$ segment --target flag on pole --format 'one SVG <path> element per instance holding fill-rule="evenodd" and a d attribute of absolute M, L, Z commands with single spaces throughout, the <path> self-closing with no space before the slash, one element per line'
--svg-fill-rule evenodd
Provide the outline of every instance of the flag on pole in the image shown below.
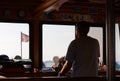
<path fill-rule="evenodd" d="M 29 40 L 29 36 L 21 32 L 21 42 L 28 42 Z"/>

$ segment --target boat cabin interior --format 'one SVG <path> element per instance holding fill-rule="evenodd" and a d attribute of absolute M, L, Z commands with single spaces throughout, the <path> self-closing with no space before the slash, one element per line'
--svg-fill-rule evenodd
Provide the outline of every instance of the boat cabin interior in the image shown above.
<path fill-rule="evenodd" d="M 37 81 L 41 80 L 48 81 L 50 80 L 55 81 L 68 81 L 66 80 L 75 81 L 91 81 L 89 80 L 96 81 L 119 81 L 120 77 L 120 36 L 120 0 L 0 0 L 0 80 L 3 81 L 8 81 L 6 80 L 13 81 Z M 98 76 L 96 77 L 85 77 L 73 78 L 71 77 L 71 73 L 72 69 L 64 76 L 58 76 L 59 69 L 57 69 L 53 68 L 54 64 L 55 61 L 59 59 L 61 62 L 65 62 L 65 58 L 68 46 L 69 46 L 70 42 L 76 38 L 76 24 L 81 21 L 85 21 L 89 23 L 90 27 L 90 32 L 87 34 L 90 36 L 97 39 L 99 43 L 100 47 L 100 54 L 98 66 Z"/>

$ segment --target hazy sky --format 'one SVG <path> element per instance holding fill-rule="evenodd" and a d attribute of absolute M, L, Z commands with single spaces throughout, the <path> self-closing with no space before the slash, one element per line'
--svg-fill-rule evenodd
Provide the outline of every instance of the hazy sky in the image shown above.
<path fill-rule="evenodd" d="M 44 61 L 48 60 L 52 60 L 54 56 L 60 56 L 58 57 L 65 56 L 67 51 L 68 46 L 71 41 L 71 40 L 75 39 L 75 35 L 74 32 L 75 30 L 74 26 L 57 25 L 43 25 L 43 59 Z"/>
<path fill-rule="evenodd" d="M 25 34 L 29 35 L 29 24 L 25 23 L 27 24 L 23 23 L 21 24 L 19 23 L 0 23 L 0 55 L 3 54 L 5 54 L 9 56 L 9 58 L 13 58 L 17 55 L 21 55 L 21 32 L 25 33 Z M 24 58 L 28 58 L 29 56 L 29 42 L 25 43 L 23 41 L 22 46 L 23 51 L 22 49 L 23 57 Z"/>

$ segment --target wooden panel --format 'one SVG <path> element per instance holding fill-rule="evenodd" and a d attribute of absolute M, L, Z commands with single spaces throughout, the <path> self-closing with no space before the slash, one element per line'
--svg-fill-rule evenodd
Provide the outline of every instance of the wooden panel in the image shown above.
<path fill-rule="evenodd" d="M 11 8 L 16 7 L 14 8 L 19 7 L 25 7 L 23 8 L 35 7 L 44 1 L 38 0 L 1 0 L 0 3 L 1 7 L 10 7 L 8 8 L 13 7 Z"/>

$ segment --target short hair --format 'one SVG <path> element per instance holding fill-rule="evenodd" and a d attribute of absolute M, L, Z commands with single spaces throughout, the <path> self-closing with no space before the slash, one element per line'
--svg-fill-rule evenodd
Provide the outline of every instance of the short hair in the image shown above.
<path fill-rule="evenodd" d="M 79 33 L 83 35 L 87 35 L 89 31 L 90 27 L 89 23 L 85 21 L 82 21 L 76 24 L 76 28 Z"/>
<path fill-rule="evenodd" d="M 0 56 L 0 62 L 9 61 L 10 61 L 9 57 L 7 55 L 3 54 L 1 55 Z"/>
<path fill-rule="evenodd" d="M 22 57 L 18 55 L 17 55 L 13 58 L 16 59 L 22 59 Z"/>
<path fill-rule="evenodd" d="M 58 60 L 60 58 L 58 56 L 54 56 L 53 59 L 54 61 L 57 57 Z"/>

